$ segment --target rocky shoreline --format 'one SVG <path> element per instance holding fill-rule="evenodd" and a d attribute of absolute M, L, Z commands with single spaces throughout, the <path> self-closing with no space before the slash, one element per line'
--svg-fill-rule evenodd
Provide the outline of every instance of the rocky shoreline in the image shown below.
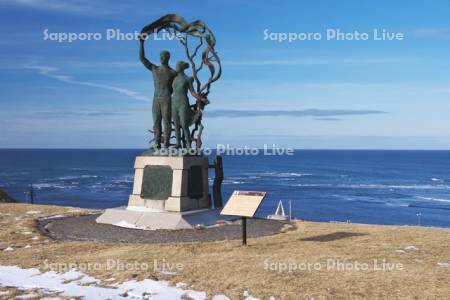
<path fill-rule="evenodd" d="M 17 200 L 16 200 L 7 194 L 6 192 L 1 189 L 0 190 L 0 203 L 17 203 Z"/>

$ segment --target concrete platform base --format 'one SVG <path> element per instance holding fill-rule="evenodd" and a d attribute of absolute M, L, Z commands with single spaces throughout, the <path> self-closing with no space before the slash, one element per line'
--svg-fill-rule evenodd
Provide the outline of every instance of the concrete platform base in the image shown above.
<path fill-rule="evenodd" d="M 193 229 L 198 225 L 206 227 L 214 225 L 221 221 L 231 221 L 236 219 L 236 217 L 220 215 L 220 209 L 207 209 L 184 212 L 171 212 L 154 209 L 142 209 L 139 207 L 123 207 L 106 209 L 104 213 L 96 219 L 96 223 L 109 224 L 121 227 L 146 230 L 169 229 Z"/>
<path fill-rule="evenodd" d="M 146 208 L 176 212 L 180 212 L 193 211 L 201 209 L 212 208 L 211 199 L 209 194 L 208 179 L 208 173 L 209 163 L 207 158 L 203 156 L 137 156 L 135 162 L 135 171 L 133 191 L 129 198 L 128 206 Z"/>

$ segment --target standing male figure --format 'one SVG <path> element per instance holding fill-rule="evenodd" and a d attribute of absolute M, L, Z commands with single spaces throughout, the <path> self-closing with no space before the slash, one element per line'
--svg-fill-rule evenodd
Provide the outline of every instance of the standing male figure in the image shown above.
<path fill-rule="evenodd" d="M 170 53 L 164 50 L 160 52 L 160 59 L 161 65 L 158 66 L 150 62 L 145 56 L 144 41 L 141 37 L 140 42 L 140 59 L 144 66 L 152 72 L 154 84 L 154 93 L 152 109 L 155 147 L 160 148 L 161 147 L 162 127 L 163 122 L 164 136 L 164 147 L 169 147 L 170 143 L 171 123 L 171 105 L 172 83 L 177 74 L 169 65 Z"/>

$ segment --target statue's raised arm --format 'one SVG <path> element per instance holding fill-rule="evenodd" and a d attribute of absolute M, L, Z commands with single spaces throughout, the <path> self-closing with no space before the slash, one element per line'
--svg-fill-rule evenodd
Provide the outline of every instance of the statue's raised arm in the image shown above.
<path fill-rule="evenodd" d="M 144 44 L 145 40 L 141 38 L 140 41 L 140 50 L 139 57 L 140 55 L 140 60 L 145 67 L 151 71 L 153 71 L 154 67 L 156 67 L 156 65 L 155 65 L 148 60 L 145 56 L 145 48 Z"/>

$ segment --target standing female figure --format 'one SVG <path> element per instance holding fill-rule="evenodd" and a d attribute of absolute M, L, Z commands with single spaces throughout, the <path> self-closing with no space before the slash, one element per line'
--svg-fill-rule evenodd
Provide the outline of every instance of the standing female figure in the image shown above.
<path fill-rule="evenodd" d="M 171 101 L 172 119 L 174 123 L 175 127 L 176 144 L 175 147 L 180 148 L 182 147 L 181 140 L 181 128 L 183 131 L 187 149 L 191 147 L 192 142 L 189 127 L 193 123 L 194 113 L 190 107 L 188 95 L 188 91 L 198 100 L 202 101 L 203 100 L 200 95 L 195 92 L 193 88 L 193 78 L 186 75 L 184 71 L 189 68 L 189 64 L 183 61 L 179 61 L 176 65 L 176 69 L 177 75 L 173 81 L 172 86 L 173 91 Z"/>

